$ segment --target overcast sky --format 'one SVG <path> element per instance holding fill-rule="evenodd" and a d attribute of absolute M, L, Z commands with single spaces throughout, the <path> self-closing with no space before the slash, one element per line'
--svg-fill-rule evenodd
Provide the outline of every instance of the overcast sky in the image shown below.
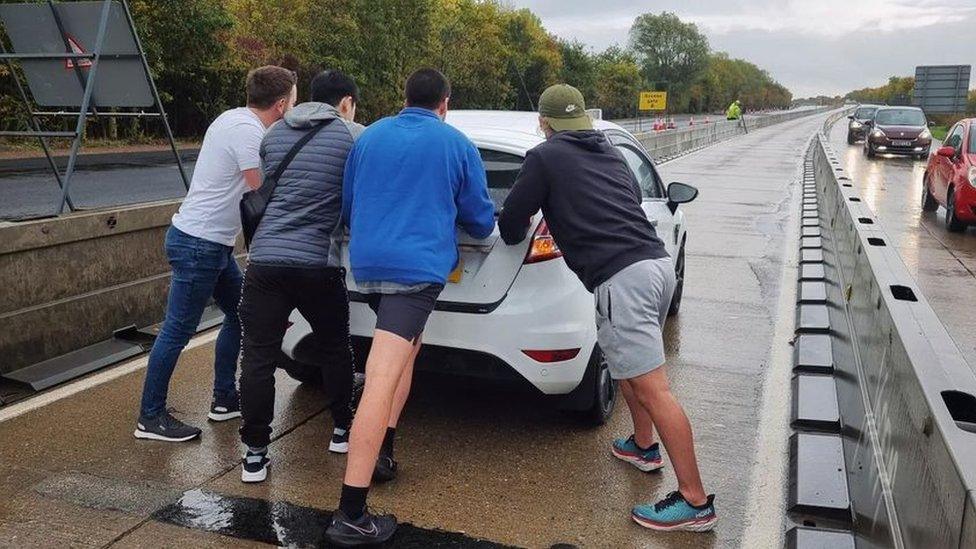
<path fill-rule="evenodd" d="M 599 50 L 615 43 L 626 45 L 629 28 L 637 15 L 648 12 L 673 11 L 683 20 L 695 22 L 708 38 L 713 49 L 754 62 L 791 90 L 795 97 L 842 94 L 857 88 L 882 85 L 890 75 L 914 76 L 914 66 L 926 64 L 976 64 L 976 0 L 655 0 L 509 0 L 515 7 L 528 7 L 541 17 L 548 30 L 562 37 L 575 38 Z"/>

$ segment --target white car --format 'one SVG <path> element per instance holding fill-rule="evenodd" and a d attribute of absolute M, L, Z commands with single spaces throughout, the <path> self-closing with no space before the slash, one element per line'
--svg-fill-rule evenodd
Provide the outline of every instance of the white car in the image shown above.
<path fill-rule="evenodd" d="M 515 246 L 504 245 L 496 228 L 490 237 L 479 242 L 460 232 L 461 279 L 446 285 L 426 326 L 419 368 L 481 377 L 522 379 L 546 395 L 563 395 L 558 399 L 564 408 L 585 411 L 584 417 L 601 424 L 613 410 L 616 391 L 596 342 L 594 298 L 567 266 L 540 214 L 533 219 L 532 237 Z M 545 140 L 538 127 L 538 115 L 532 112 L 450 111 L 446 121 L 464 132 L 479 148 L 486 168 L 489 191 L 499 209 L 519 172 L 525 153 Z M 678 283 L 669 314 L 675 314 L 680 306 L 684 278 L 686 229 L 678 204 L 694 200 L 698 190 L 678 182 L 665 187 L 645 150 L 630 133 L 613 123 L 595 119 L 594 124 L 619 149 L 640 183 L 644 197 L 642 206 L 674 260 Z M 320 379 L 309 323 L 295 310 L 281 349 L 287 357 L 282 365 L 296 380 L 313 381 Z M 347 281 L 350 292 L 350 329 L 358 351 L 356 360 L 362 363 L 376 321 L 349 273 Z M 343 263 L 348 269 L 348 249 L 343 249 Z"/>

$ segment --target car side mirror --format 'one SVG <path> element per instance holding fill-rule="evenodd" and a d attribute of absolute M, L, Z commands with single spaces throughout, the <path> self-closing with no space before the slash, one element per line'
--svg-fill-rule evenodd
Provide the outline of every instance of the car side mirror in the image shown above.
<path fill-rule="evenodd" d="M 854 115 L 849 115 L 847 118 L 850 120 L 854 120 L 855 119 Z"/>
<path fill-rule="evenodd" d="M 927 124 L 928 127 L 934 127 L 936 125 L 934 121 L 928 121 Z"/>
<path fill-rule="evenodd" d="M 943 146 L 937 149 L 936 154 L 943 157 L 952 158 L 955 156 L 955 149 L 950 146 Z"/>
<path fill-rule="evenodd" d="M 672 212 L 675 212 L 679 204 L 688 203 L 692 201 L 697 197 L 699 192 L 697 188 L 680 182 L 673 182 L 668 185 L 667 192 L 668 205 Z"/>

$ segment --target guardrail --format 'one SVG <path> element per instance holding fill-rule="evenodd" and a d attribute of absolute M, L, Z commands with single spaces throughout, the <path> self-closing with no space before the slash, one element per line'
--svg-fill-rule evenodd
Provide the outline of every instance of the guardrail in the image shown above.
<path fill-rule="evenodd" d="M 655 162 L 661 162 L 666 160 L 745 133 L 752 130 L 823 112 L 829 107 L 788 111 L 760 116 L 747 116 L 741 121 L 731 121 L 723 120 L 679 129 L 635 134 Z"/>
<path fill-rule="evenodd" d="M 829 319 L 829 353 L 834 375 L 852 524 L 858 547 L 976 548 L 976 376 L 915 283 L 891 239 L 880 227 L 874 213 L 864 204 L 828 142 L 829 127 L 847 113 L 843 111 L 830 116 L 813 144 L 813 165 L 816 194 L 811 212 L 818 212 L 826 293 L 825 306 Z"/>

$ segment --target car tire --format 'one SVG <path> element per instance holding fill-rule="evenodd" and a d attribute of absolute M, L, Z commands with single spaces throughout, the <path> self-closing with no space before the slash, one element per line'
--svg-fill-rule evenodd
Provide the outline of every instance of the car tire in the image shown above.
<path fill-rule="evenodd" d="M 675 265 L 676 284 L 674 292 L 672 296 L 667 316 L 671 317 L 675 316 L 679 313 L 681 305 L 685 275 L 685 242 L 683 241 L 676 260 Z"/>
<path fill-rule="evenodd" d="M 581 383 L 570 393 L 563 397 L 563 409 L 572 411 L 582 424 L 589 426 L 600 426 L 605 424 L 610 418 L 615 407 L 617 391 L 615 381 L 610 377 L 609 370 L 599 345 L 595 345 Z"/>
<path fill-rule="evenodd" d="M 856 139 L 850 131 L 847 134 L 847 144 L 852 145 L 856 143 Z"/>
<path fill-rule="evenodd" d="M 279 355 L 277 366 L 285 371 L 289 376 L 303 384 L 317 386 L 322 385 L 322 372 L 319 366 L 299 362 L 292 359 L 282 352 Z"/>
<path fill-rule="evenodd" d="M 865 153 L 867 157 L 867 158 L 871 159 L 875 158 L 876 154 L 872 147 L 868 142 L 865 147 Z"/>
<path fill-rule="evenodd" d="M 932 195 L 930 191 L 929 180 L 929 176 L 925 175 L 923 178 L 922 197 L 921 204 L 922 211 L 927 212 L 933 212 L 937 210 L 939 205 L 936 199 Z"/>
<path fill-rule="evenodd" d="M 955 201 L 954 192 L 950 189 L 947 200 L 946 213 L 945 220 L 948 231 L 958 233 L 965 231 L 967 227 L 967 224 L 959 220 L 955 212 Z"/>

